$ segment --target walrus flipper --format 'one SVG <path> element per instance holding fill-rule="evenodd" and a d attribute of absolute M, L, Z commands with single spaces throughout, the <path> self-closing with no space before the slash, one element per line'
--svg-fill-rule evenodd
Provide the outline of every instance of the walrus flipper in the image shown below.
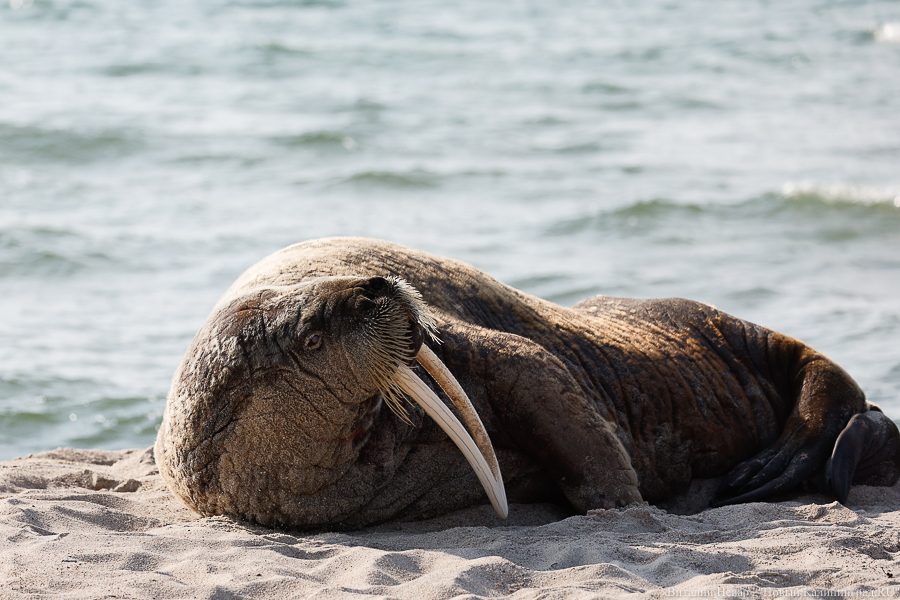
<path fill-rule="evenodd" d="M 846 372 L 830 360 L 808 347 L 785 338 L 785 344 L 798 350 L 794 367 L 789 369 L 787 380 L 799 383 L 796 402 L 781 435 L 775 444 L 735 467 L 727 476 L 709 506 L 715 507 L 731 504 L 757 501 L 792 491 L 808 479 L 822 472 L 834 449 L 836 440 L 853 416 L 867 410 L 864 394 Z M 849 441 L 869 433 L 854 428 Z"/>
<path fill-rule="evenodd" d="M 900 431 L 895 423 L 876 408 L 854 416 L 838 437 L 831 457 L 826 464 L 825 473 L 825 485 L 842 504 L 846 503 L 851 484 L 874 485 L 886 486 L 893 485 L 900 477 Z"/>
<path fill-rule="evenodd" d="M 827 457 L 833 443 L 829 440 L 818 440 L 798 448 L 789 439 L 761 453 L 750 460 L 740 464 L 728 475 L 716 495 L 710 503 L 711 507 L 758 501 L 792 491 L 820 470 Z"/>
<path fill-rule="evenodd" d="M 443 343 L 434 350 L 451 370 L 468 364 L 470 376 L 477 373 L 479 381 L 487 384 L 470 392 L 474 404 L 486 402 L 512 447 L 536 460 L 575 509 L 583 514 L 592 509 L 617 507 L 641 501 L 637 474 L 632 466 L 630 457 L 609 419 L 599 412 L 602 408 L 589 401 L 562 361 L 538 344 L 521 336 L 460 324 L 440 327 L 439 336 Z"/>

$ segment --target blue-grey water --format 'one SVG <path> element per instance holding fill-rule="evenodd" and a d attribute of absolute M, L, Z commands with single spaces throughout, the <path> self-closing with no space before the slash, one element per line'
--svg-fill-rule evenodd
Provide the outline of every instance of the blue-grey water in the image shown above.
<path fill-rule="evenodd" d="M 893 419 L 900 419 L 900 3 L 884 1 L 647 0 L 643 2 L 419 0 L 290 1 L 286 0 L 10 0 L 0 7 L 0 459 L 65 446 L 117 448 L 152 445 L 172 372 L 217 298 L 241 271 L 279 247 L 311 238 L 343 234 L 381 237 L 467 261 L 528 292 L 568 305 L 593 294 L 694 298 L 805 340 L 842 364 Z"/>

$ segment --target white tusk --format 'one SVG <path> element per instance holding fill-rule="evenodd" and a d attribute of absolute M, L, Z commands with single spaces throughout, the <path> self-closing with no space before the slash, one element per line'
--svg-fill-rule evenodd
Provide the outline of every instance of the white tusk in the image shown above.
<path fill-rule="evenodd" d="M 488 464 L 495 479 L 502 482 L 499 466 L 491 441 L 475 408 L 458 382 L 442 362 L 428 347 L 423 344 L 417 357 L 418 362 L 427 370 L 432 377 L 444 391 L 459 411 L 465 424 L 472 435 L 477 445 Z"/>
<path fill-rule="evenodd" d="M 488 440 L 488 448 L 493 467 L 489 466 L 482 451 L 459 421 L 430 388 L 405 365 L 400 365 L 393 379 L 405 392 L 423 408 L 426 412 L 448 435 L 461 451 L 475 472 L 497 514 L 504 519 L 508 516 L 508 507 L 505 490 L 494 453 L 487 435 L 470 402 L 469 406 L 477 421 L 478 428 L 470 426 L 478 437 Z M 432 352 L 431 357 L 443 366 Z M 461 411 L 468 423 L 465 412 Z"/>

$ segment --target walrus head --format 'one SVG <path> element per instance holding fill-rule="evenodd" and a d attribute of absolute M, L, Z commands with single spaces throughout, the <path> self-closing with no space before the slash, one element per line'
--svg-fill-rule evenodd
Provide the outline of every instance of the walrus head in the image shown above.
<path fill-rule="evenodd" d="M 449 435 L 472 465 L 499 515 L 507 516 L 505 493 L 493 449 L 477 414 L 456 381 L 423 342 L 435 336 L 435 324 L 419 292 L 400 278 L 321 277 L 297 285 L 264 287 L 220 304 L 195 338 L 175 375 L 156 447 L 160 471 L 173 491 L 200 514 L 227 514 L 269 525 L 321 526 L 336 523 L 368 501 L 392 474 L 400 448 L 401 429 L 410 422 L 404 406 L 407 396 L 423 407 Z M 475 440 L 427 385 L 409 367 L 419 360 L 459 409 Z M 384 403 L 400 418 L 389 422 L 382 414 Z"/>

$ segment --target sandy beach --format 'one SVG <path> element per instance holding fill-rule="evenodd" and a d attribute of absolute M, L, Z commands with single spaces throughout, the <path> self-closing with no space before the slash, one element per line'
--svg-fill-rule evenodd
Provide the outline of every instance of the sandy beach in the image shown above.
<path fill-rule="evenodd" d="M 822 495 L 807 495 L 776 503 L 757 503 L 680 515 L 647 505 L 569 516 L 559 508 L 545 505 L 512 505 L 508 521 L 500 522 L 487 505 L 424 522 L 388 524 L 356 532 L 308 534 L 267 529 L 219 517 L 201 519 L 167 493 L 149 450 L 111 451 L 60 449 L 0 463 L 0 598 L 399 598 L 417 600 L 456 598 L 519 598 L 806 597 L 814 596 L 885 597 L 900 595 L 900 488 L 857 487 L 851 492 L 849 509 Z M 693 492 L 695 499 L 708 491 L 700 486 Z"/>

